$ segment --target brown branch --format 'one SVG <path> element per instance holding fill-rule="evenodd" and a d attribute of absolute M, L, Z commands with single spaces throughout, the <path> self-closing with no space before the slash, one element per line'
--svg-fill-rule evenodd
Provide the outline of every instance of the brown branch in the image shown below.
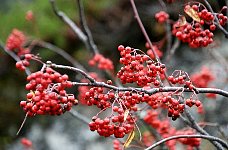
<path fill-rule="evenodd" d="M 41 47 L 46 48 L 58 54 L 64 58 L 68 61 L 75 67 L 85 71 L 87 70 L 77 61 L 70 55 L 67 52 L 60 48 L 50 43 L 44 41 L 38 40 L 34 40 L 33 42 L 32 40 L 31 46 L 37 46 Z"/>
<path fill-rule="evenodd" d="M 53 10 L 56 15 L 71 28 L 74 32 L 85 45 L 88 50 L 90 47 L 88 43 L 88 39 L 87 37 L 75 23 L 66 15 L 65 14 L 64 12 L 58 10 L 58 9 L 55 3 L 55 0 L 49 0 L 51 4 Z"/>
<path fill-rule="evenodd" d="M 151 42 L 149 37 L 140 18 L 135 4 L 134 0 L 130 0 L 133 10 L 134 14 L 134 16 L 136 19 L 143 34 L 150 47 L 152 51 L 154 56 L 156 57 L 154 58 L 158 61 L 156 62 L 161 62 L 160 59 L 153 48 L 152 42 Z"/>
<path fill-rule="evenodd" d="M 85 34 L 86 34 L 86 35 L 88 39 L 88 44 L 90 48 L 91 51 L 95 54 L 99 53 L 98 49 L 95 43 L 94 42 L 91 32 L 87 24 L 87 22 L 85 16 L 84 8 L 81 0 L 77 0 L 78 5 L 79 9 L 79 15 L 81 24 Z"/>
<path fill-rule="evenodd" d="M 150 150 L 160 145 L 161 144 L 171 140 L 182 138 L 200 138 L 205 139 L 211 141 L 215 141 L 219 143 L 224 147 L 228 149 L 228 144 L 223 140 L 219 138 L 213 136 L 203 135 L 175 135 L 177 136 L 172 136 L 164 139 L 160 141 L 155 143 L 149 147 L 144 150 Z"/>

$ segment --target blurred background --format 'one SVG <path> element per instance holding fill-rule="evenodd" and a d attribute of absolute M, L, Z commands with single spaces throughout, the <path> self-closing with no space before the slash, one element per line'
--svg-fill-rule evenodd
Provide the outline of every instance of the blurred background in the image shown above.
<path fill-rule="evenodd" d="M 100 137 L 97 134 L 90 131 L 87 125 L 78 120 L 68 113 L 60 116 L 39 116 L 28 118 L 19 136 L 15 135 L 22 122 L 25 115 L 18 103 L 26 97 L 26 91 L 24 88 L 26 81 L 26 77 L 24 73 L 15 69 L 15 61 L 2 50 L 0 50 L 0 149 L 13 150 L 23 150 L 24 148 L 20 143 L 20 139 L 23 137 L 30 139 L 33 143 L 34 150 L 89 150 L 93 149 L 100 150 L 105 150 L 112 149 L 112 139 Z M 54 14 L 49 1 L 31 0 L 0 0 L 0 41 L 5 42 L 12 29 L 16 28 L 24 32 L 29 39 L 40 39 L 54 44 L 63 49 L 89 70 L 94 71 L 97 69 L 90 69 L 87 63 L 92 57 L 91 53 L 87 50 L 83 44 L 67 25 L 66 25 Z M 119 62 L 119 55 L 117 49 L 118 45 L 123 44 L 123 45 L 141 49 L 145 51 L 145 40 L 134 18 L 131 6 L 129 0 L 84 0 L 85 14 L 90 29 L 101 54 L 109 58 L 114 62 L 115 69 L 116 73 L 120 67 Z M 211 85 L 228 91 L 227 80 L 227 73 L 228 43 L 224 36 L 220 31 L 216 31 L 214 43 L 207 48 L 190 49 L 187 44 L 180 43 L 170 61 L 166 64 L 170 73 L 177 69 L 181 69 L 191 74 L 199 71 L 202 66 L 207 66 L 213 73 L 216 79 Z M 157 23 L 154 17 L 155 13 L 164 9 L 157 0 L 152 1 L 146 0 L 136 0 L 136 4 L 138 8 L 140 16 L 153 43 L 159 45 L 165 59 L 168 53 L 166 43 L 161 44 L 166 35 L 166 26 Z M 205 105 L 206 114 L 199 119 L 203 118 L 209 122 L 215 122 L 221 125 L 222 129 L 228 132 L 228 111 L 226 107 L 228 106 L 228 100 L 219 96 L 214 100 L 208 100 L 204 95 L 200 95 Z M 79 25 L 78 7 L 75 0 L 56 0 L 57 6 Z M 58 64 L 71 65 L 60 56 L 47 49 L 42 48 L 38 48 L 33 50 L 40 55 L 44 61 L 50 60 Z M 167 4 L 167 9 L 171 19 L 177 21 L 179 14 L 184 14 L 183 9 L 184 4 L 190 1 L 184 1 L 178 0 L 172 4 Z M 80 105 L 73 107 L 75 109 L 88 117 L 95 115 L 97 110 L 91 107 Z M 215 12 L 219 12 L 222 6 L 226 5 L 225 0 L 217 1 L 210 1 Z M 32 11 L 34 19 L 30 21 L 26 20 L 25 17 L 28 11 Z M 77 95 L 77 88 L 71 91 Z M 175 44 L 175 38 L 173 38 L 171 43 Z M 31 70 L 36 70 L 40 68 L 35 67 Z M 69 75 L 73 77 L 74 73 Z M 212 132 L 210 127 L 208 130 Z"/>

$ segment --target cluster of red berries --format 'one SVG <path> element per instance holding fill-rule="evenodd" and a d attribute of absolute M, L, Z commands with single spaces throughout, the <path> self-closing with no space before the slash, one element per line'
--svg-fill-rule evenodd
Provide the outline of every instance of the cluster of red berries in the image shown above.
<path fill-rule="evenodd" d="M 117 138 L 122 138 L 126 135 L 124 134 L 129 134 L 134 128 L 135 119 L 134 117 L 129 115 L 130 114 L 125 115 L 125 110 L 116 106 L 115 106 L 111 109 L 113 109 L 113 112 L 117 113 L 117 115 L 112 114 L 112 116 L 111 117 L 107 117 L 103 119 L 101 119 L 96 116 L 95 115 L 92 119 L 92 122 L 89 123 L 90 130 L 93 131 L 97 131 L 97 133 L 101 136 L 108 137 L 112 135 L 113 135 Z"/>
<path fill-rule="evenodd" d="M 169 17 L 169 13 L 168 15 L 165 11 L 161 11 L 155 14 L 155 18 L 159 23 L 163 23 L 166 22 Z"/>
<path fill-rule="evenodd" d="M 183 42 L 188 43 L 190 47 L 195 48 L 201 47 L 205 47 L 213 42 L 213 33 L 209 30 L 208 29 L 204 30 L 199 23 L 195 23 L 193 27 L 191 24 L 187 23 L 181 26 L 179 22 L 178 22 L 173 25 L 172 33 L 177 37 L 177 38 Z"/>
<path fill-rule="evenodd" d="M 200 20 L 200 24 L 203 25 L 206 23 L 206 24 L 210 25 L 210 30 L 214 31 L 216 27 L 214 24 L 214 22 L 215 18 L 213 13 L 209 11 L 204 7 L 202 8 L 204 9 L 200 9 L 200 5 L 201 5 L 203 4 L 197 5 L 193 4 L 195 5 L 189 6 L 191 5 L 186 5 L 185 8 L 185 10 L 189 10 L 189 8 L 190 8 L 195 11 L 195 12 L 197 16 Z M 227 22 L 227 16 L 225 16 L 221 13 L 216 13 L 218 14 L 215 14 L 219 21 L 220 25 L 224 26 Z M 228 8 L 225 5 L 222 9 L 223 10 Z"/>
<path fill-rule="evenodd" d="M 165 138 L 176 135 L 186 135 L 184 134 L 191 135 L 196 133 L 191 129 L 187 129 L 177 130 L 173 127 L 171 125 L 168 119 L 164 120 L 159 119 L 159 114 L 157 111 L 153 110 L 148 110 L 146 116 L 144 117 L 144 121 L 154 128 L 155 128 L 162 137 Z M 200 144 L 201 140 L 198 138 L 186 138 L 181 139 L 173 140 L 166 142 L 167 147 L 170 149 L 171 149 L 175 150 L 175 146 L 177 142 L 177 141 L 182 143 L 183 144 L 188 146 L 188 148 L 193 147 L 198 147 Z"/>
<path fill-rule="evenodd" d="M 147 49 L 147 54 L 151 59 L 155 59 L 155 57 L 152 50 L 149 45 L 150 44 L 146 43 L 145 46 Z M 154 45 L 152 45 L 152 47 L 155 52 L 160 59 L 163 55 L 163 52 L 160 50 L 159 50 L 158 46 Z"/>
<path fill-rule="evenodd" d="M 86 101 L 88 106 L 95 105 L 99 108 L 101 109 L 105 109 L 111 107 L 111 101 L 115 98 L 115 94 L 113 92 L 109 92 L 107 95 L 105 91 L 104 91 L 105 89 L 101 87 L 93 87 L 89 89 L 89 91 L 85 93 L 85 101 Z"/>
<path fill-rule="evenodd" d="M 17 53 L 18 57 L 19 56 L 29 53 L 31 51 L 28 49 L 23 47 L 24 43 L 25 43 L 26 39 L 25 35 L 20 31 L 16 29 L 13 29 L 11 33 L 8 37 L 6 42 L 6 46 L 7 50 L 13 51 Z"/>
<path fill-rule="evenodd" d="M 31 148 L 32 147 L 32 143 L 29 139 L 25 138 L 22 138 L 21 141 L 20 141 L 23 146 L 27 149 L 27 148 Z"/>
<path fill-rule="evenodd" d="M 178 141 L 185 145 L 187 145 L 190 147 L 188 148 L 198 147 L 200 145 L 201 139 L 199 138 L 179 138 Z M 192 129 L 188 129 L 184 130 L 185 129 L 176 131 L 175 135 L 191 135 L 195 134 L 194 130 Z"/>
<path fill-rule="evenodd" d="M 200 107 L 202 104 L 199 100 L 195 100 L 191 98 L 185 100 L 185 104 L 190 107 L 192 107 L 194 104 L 196 107 Z"/>
<path fill-rule="evenodd" d="M 201 88 L 203 88 L 208 87 L 209 83 L 213 81 L 214 79 L 215 81 L 215 78 L 212 72 L 207 67 L 203 66 L 201 69 L 201 71 L 192 75 L 191 74 L 191 79 L 195 86 Z"/>
<path fill-rule="evenodd" d="M 184 86 L 184 87 L 190 89 L 190 90 L 194 90 L 195 88 L 195 87 L 192 83 L 192 82 L 189 78 L 186 72 L 182 71 L 175 71 L 173 74 L 176 72 L 177 73 L 174 77 L 174 75 L 170 75 L 168 78 L 169 81 L 173 84 L 185 85 Z"/>
<path fill-rule="evenodd" d="M 25 19 L 28 21 L 32 21 L 34 18 L 33 12 L 34 11 L 30 10 L 26 12 Z"/>
<path fill-rule="evenodd" d="M 142 135 L 142 141 L 144 145 L 148 147 L 152 145 L 155 140 L 153 136 L 149 131 L 145 131 Z"/>
<path fill-rule="evenodd" d="M 62 75 L 52 69 L 47 67 L 44 71 L 40 71 L 33 73 L 27 77 L 27 81 L 29 81 L 25 88 L 30 91 L 27 95 L 27 100 L 25 101 L 21 101 L 19 106 L 23 107 L 24 111 L 27 112 L 28 116 L 33 116 L 37 114 L 40 115 L 47 115 L 45 114 L 54 115 L 60 115 L 66 111 L 69 111 L 74 104 L 75 106 L 78 102 L 75 98 L 73 94 L 67 94 L 66 90 L 64 89 L 72 87 L 72 82 L 68 81 L 68 76 L 66 75 Z"/>
<path fill-rule="evenodd" d="M 117 77 L 120 78 L 120 79 L 123 84 L 136 82 L 138 86 L 149 86 L 152 84 L 155 86 L 159 86 L 160 84 L 159 80 L 157 80 L 157 76 L 159 76 L 159 77 L 164 74 L 165 70 L 165 65 L 157 62 L 155 62 L 147 55 L 143 54 L 139 54 L 136 52 L 141 50 L 134 49 L 130 47 L 125 47 L 121 45 L 118 48 L 118 49 L 122 58 L 120 58 L 120 63 L 124 65 L 117 74 Z"/>
<path fill-rule="evenodd" d="M 165 119 L 167 120 L 160 120 L 159 117 L 159 113 L 157 111 L 153 110 L 148 110 L 146 116 L 144 117 L 144 121 L 152 127 L 164 138 L 174 135 L 176 131 L 175 128 L 173 128 L 170 124 L 169 120 Z M 176 141 L 177 140 L 172 140 L 167 142 L 166 141 L 166 146 L 170 149 L 175 149 Z"/>
<path fill-rule="evenodd" d="M 32 54 L 25 54 L 24 57 L 24 59 L 20 61 L 16 62 L 16 68 L 22 71 L 24 71 L 26 67 L 28 67 L 30 64 L 30 60 L 34 57 L 36 57 Z"/>
<path fill-rule="evenodd" d="M 90 87 L 86 86 L 79 86 L 78 89 L 78 99 L 81 104 L 86 105 L 87 103 L 86 98 L 85 100 L 86 96 L 85 97 L 86 93 L 87 92 L 90 90 Z M 91 77 L 97 81 L 101 81 L 101 80 L 98 75 L 94 72 L 89 72 L 91 73 L 88 73 Z M 84 83 L 88 83 L 89 81 L 86 79 L 84 78 L 80 80 L 82 81 L 80 82 Z"/>
<path fill-rule="evenodd" d="M 119 140 L 115 139 L 114 141 L 113 139 L 113 149 L 116 150 L 122 150 L 123 149 L 122 146 L 121 142 Z"/>
<path fill-rule="evenodd" d="M 102 70 L 111 70 L 111 72 L 114 68 L 112 61 L 109 59 L 104 57 L 103 55 L 99 54 L 95 54 L 93 58 L 89 61 L 89 65 L 92 66 L 98 65 L 97 66 L 98 68 Z"/>

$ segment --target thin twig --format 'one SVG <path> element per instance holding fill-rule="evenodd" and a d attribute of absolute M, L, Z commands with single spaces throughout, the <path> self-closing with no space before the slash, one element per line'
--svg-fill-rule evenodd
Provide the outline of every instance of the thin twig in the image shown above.
<path fill-rule="evenodd" d="M 98 54 L 98 52 L 99 54 L 98 49 L 95 43 L 94 42 L 91 32 L 87 24 L 85 16 L 84 8 L 81 0 L 77 0 L 78 6 L 79 7 L 79 11 L 80 21 L 85 34 L 86 34 L 87 38 L 88 38 L 88 42 L 90 49 L 94 54 Z"/>
<path fill-rule="evenodd" d="M 69 66 L 59 65 L 54 64 L 49 61 L 46 63 L 50 65 L 50 67 L 57 68 L 66 69 L 71 70 L 75 72 L 77 72 L 81 74 L 91 82 L 93 83 L 96 82 L 94 78 L 93 78 L 85 72 L 83 70 L 73 67 Z"/>
<path fill-rule="evenodd" d="M 22 123 L 21 124 L 21 125 L 16 134 L 16 135 L 20 135 L 19 134 L 25 123 L 27 119 L 28 115 L 28 114 L 27 112 Z"/>
<path fill-rule="evenodd" d="M 49 0 L 51 4 L 53 10 L 56 15 L 71 28 L 74 32 L 85 45 L 88 50 L 90 46 L 89 45 L 87 41 L 88 39 L 87 37 L 75 23 L 66 15 L 65 14 L 64 12 L 58 10 L 57 6 L 56 5 L 55 0 Z"/>
<path fill-rule="evenodd" d="M 156 62 L 161 62 L 160 59 L 157 54 L 153 48 L 152 42 L 151 41 L 147 33 L 141 20 L 138 13 L 134 0 L 130 0 L 133 10 L 134 14 L 134 16 L 136 19 L 145 38 L 146 38 L 146 40 L 148 43 L 152 51 L 154 56 L 156 57 L 154 58 L 158 61 Z"/>
<path fill-rule="evenodd" d="M 50 43 L 43 41 L 39 40 L 36 40 L 32 41 L 31 45 L 34 46 L 38 46 L 49 49 L 50 50 L 58 54 L 64 58 L 68 61 L 75 67 L 80 69 L 84 71 L 86 71 L 86 69 L 77 61 L 70 55 L 67 52 L 60 48 Z"/>
<path fill-rule="evenodd" d="M 175 135 L 177 136 L 172 136 L 164 139 L 160 141 L 155 143 L 149 147 L 144 150 L 150 150 L 156 147 L 161 144 L 170 140 L 182 138 L 199 138 L 206 139 L 206 140 L 219 142 L 222 146 L 228 149 L 228 144 L 223 140 L 219 138 L 213 136 L 203 135 Z"/>

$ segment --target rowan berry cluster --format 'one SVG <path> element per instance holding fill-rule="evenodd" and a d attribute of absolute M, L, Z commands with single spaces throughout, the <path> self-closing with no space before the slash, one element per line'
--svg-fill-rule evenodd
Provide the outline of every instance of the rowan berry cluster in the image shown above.
<path fill-rule="evenodd" d="M 98 68 L 102 70 L 111 70 L 111 72 L 114 68 L 112 61 L 109 59 L 104 57 L 103 55 L 99 54 L 95 54 L 93 58 L 89 61 L 89 65 L 92 66 L 98 65 L 97 66 Z"/>
<path fill-rule="evenodd" d="M 113 149 L 116 150 L 122 150 L 122 148 L 123 150 L 122 145 L 119 140 L 115 139 L 117 140 L 113 140 Z"/>
<path fill-rule="evenodd" d="M 180 40 L 185 43 L 188 43 L 190 47 L 195 48 L 201 47 L 205 47 L 213 42 L 213 34 L 210 30 L 206 29 L 204 30 L 200 24 L 201 23 L 196 23 L 193 25 L 192 25 L 189 23 L 187 23 L 181 26 L 179 22 L 176 22 L 173 26 L 172 33 Z"/>
<path fill-rule="evenodd" d="M 24 57 L 24 59 L 20 61 L 16 62 L 16 68 L 22 71 L 24 71 L 26 67 L 28 67 L 30 64 L 30 60 L 34 58 L 35 58 L 37 57 L 32 54 L 25 54 Z"/>
<path fill-rule="evenodd" d="M 155 57 L 152 50 L 149 45 L 150 44 L 146 43 L 145 46 L 147 49 L 147 54 L 151 59 L 155 59 Z M 152 45 L 152 47 L 155 52 L 160 59 L 163 55 L 163 52 L 160 50 L 159 50 L 158 46 L 154 45 Z"/>
<path fill-rule="evenodd" d="M 194 90 L 195 88 L 187 73 L 183 71 L 179 70 L 177 70 L 173 72 L 172 75 L 169 76 L 168 79 L 171 83 L 175 85 L 175 84 L 184 85 L 184 87 L 190 89 L 190 90 Z"/>
<path fill-rule="evenodd" d="M 153 136 L 149 131 L 145 131 L 142 135 L 142 141 L 145 146 L 147 146 L 147 147 L 152 145 L 155 140 Z"/>
<path fill-rule="evenodd" d="M 157 111 L 153 110 L 148 110 L 146 116 L 144 117 L 144 121 L 154 128 L 155 128 L 162 137 L 165 138 L 176 135 L 185 135 L 183 134 L 191 135 L 196 133 L 191 129 L 186 129 L 178 130 L 171 126 L 171 125 L 168 119 L 163 120 L 159 119 L 159 114 Z M 187 138 L 185 139 L 181 139 L 173 140 L 166 142 L 166 145 L 169 149 L 174 150 L 175 150 L 175 146 L 177 143 L 177 141 L 182 143 L 183 144 L 188 146 L 189 147 L 197 147 L 200 145 L 201 139 L 197 138 Z"/>
<path fill-rule="evenodd" d="M 215 22 L 215 18 L 214 15 L 218 18 L 219 22 L 220 25 L 224 26 L 227 22 L 227 16 L 225 16 L 221 13 L 218 13 L 214 14 L 206 9 L 204 5 L 203 7 L 203 4 L 199 3 L 199 5 L 194 4 L 194 5 L 190 6 L 192 5 L 187 5 L 185 6 L 185 10 L 189 10 L 191 9 L 195 16 L 192 16 L 200 19 L 200 24 L 203 25 L 206 23 L 206 24 L 210 25 L 210 30 L 214 31 L 216 27 L 214 23 Z M 225 9 L 227 9 L 226 5 L 225 7 L 223 7 L 221 11 Z M 202 7 L 203 9 L 200 8 Z"/>
<path fill-rule="evenodd" d="M 24 48 L 23 45 L 25 44 L 26 38 L 24 34 L 20 31 L 17 29 L 13 29 L 11 33 L 8 37 L 6 42 L 6 46 L 7 50 L 12 51 L 13 51 L 19 56 L 29 53 L 31 51 L 27 48 Z"/>
<path fill-rule="evenodd" d="M 195 86 L 202 88 L 208 87 L 209 83 L 213 81 L 214 79 L 215 81 L 215 78 L 211 71 L 208 69 L 210 68 L 208 68 L 204 66 L 205 67 L 202 67 L 200 72 L 194 73 L 196 74 L 191 75 L 191 79 Z"/>
<path fill-rule="evenodd" d="M 101 136 L 108 137 L 112 135 L 113 135 L 117 138 L 122 138 L 126 135 L 124 134 L 129 134 L 134 128 L 135 119 L 133 116 L 127 115 L 127 118 L 124 114 L 124 110 L 121 108 L 116 107 L 118 106 L 114 106 L 113 111 L 117 113 L 117 115 L 112 114 L 110 117 L 107 117 L 103 119 L 101 119 L 96 116 L 95 115 L 92 119 L 92 122 L 89 123 L 90 130 L 93 131 L 97 131 L 97 133 Z"/>
<path fill-rule="evenodd" d="M 163 23 L 166 22 L 169 17 L 169 13 L 168 15 L 165 11 L 161 11 L 155 14 L 155 18 L 159 23 Z"/>
<path fill-rule="evenodd" d="M 160 84 L 159 80 L 157 79 L 162 75 L 164 75 L 165 65 L 158 62 L 153 61 L 149 56 L 143 53 L 144 54 L 139 54 L 137 53 L 142 51 L 135 49 L 134 49 L 130 47 L 125 47 L 121 45 L 118 48 L 118 49 L 122 58 L 120 58 L 120 63 L 124 65 L 117 74 L 117 77 L 120 78 L 120 79 L 123 84 L 136 82 L 138 86 L 150 86 L 151 84 L 155 86 L 159 86 Z"/>
<path fill-rule="evenodd" d="M 79 86 L 78 89 L 78 99 L 81 104 L 86 105 L 87 105 L 87 102 L 85 98 L 86 98 L 86 92 L 87 92 L 89 91 L 91 87 L 85 86 Z M 91 77 L 97 81 L 103 81 L 99 78 L 98 74 L 94 73 L 96 72 L 91 72 L 89 73 L 88 73 Z M 90 82 L 86 79 L 84 78 L 80 80 L 82 83 L 86 83 Z"/>
<path fill-rule="evenodd" d="M 23 146 L 27 149 L 27 148 L 31 148 L 32 147 L 32 143 L 29 139 L 25 138 L 22 138 L 21 141 L 20 141 Z"/>
<path fill-rule="evenodd" d="M 64 89 L 72 87 L 72 82 L 68 81 L 68 75 L 64 74 L 63 76 L 59 73 L 48 67 L 47 66 L 44 70 L 33 73 L 27 77 L 27 81 L 30 81 L 26 85 L 25 89 L 29 91 L 30 91 L 27 95 L 27 100 L 25 101 L 21 101 L 19 106 L 23 107 L 24 111 L 27 112 L 28 116 L 43 115 L 60 115 L 64 113 L 65 111 L 69 111 L 73 105 L 75 105 L 79 102 L 75 99 L 73 94 L 67 94 L 66 90 Z"/>

